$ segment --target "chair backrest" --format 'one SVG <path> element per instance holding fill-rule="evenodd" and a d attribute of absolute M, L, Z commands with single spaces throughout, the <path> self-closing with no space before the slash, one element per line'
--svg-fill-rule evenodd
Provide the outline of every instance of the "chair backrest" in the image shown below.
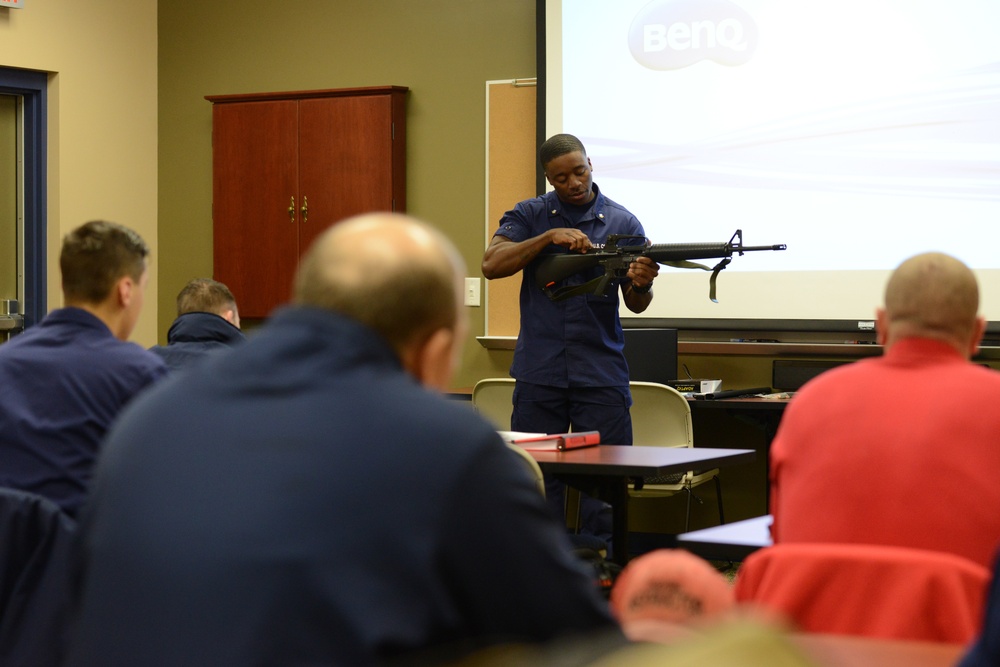
<path fill-rule="evenodd" d="M 631 415 L 634 446 L 693 447 L 693 431 L 690 407 L 686 398 L 673 388 L 663 384 L 633 381 L 630 385 L 633 403 L 630 411 Z"/>
<path fill-rule="evenodd" d="M 962 643 L 970 641 L 977 634 L 991 572 L 981 564 L 950 553 L 901 547 L 863 544 L 781 543 L 749 554 L 737 573 L 735 592 L 738 602 L 750 602 L 784 616 L 803 632 L 857 635 L 880 638 Z"/>
<path fill-rule="evenodd" d="M 543 498 L 545 497 L 545 483 L 542 471 L 540 467 L 533 457 L 524 449 L 514 444 L 508 443 L 508 447 L 520 457 L 536 485 Z"/>
<path fill-rule="evenodd" d="M 1000 551 L 995 558 L 991 584 L 986 596 L 984 617 L 977 639 L 967 650 L 957 667 L 980 667 L 1000 665 Z"/>
<path fill-rule="evenodd" d="M 73 560 L 76 525 L 54 502 L 35 494 L 0 487 L 0 657 L 0 662 L 7 667 L 13 667 L 58 664 L 69 627 L 71 607 L 71 584 L 74 572 Z"/>
<path fill-rule="evenodd" d="M 472 397 L 472 403 L 476 410 L 485 418 L 494 423 L 497 429 L 503 431 L 509 431 L 513 406 L 512 400 L 515 381 L 513 378 L 489 378 L 478 381 L 473 388 Z"/>

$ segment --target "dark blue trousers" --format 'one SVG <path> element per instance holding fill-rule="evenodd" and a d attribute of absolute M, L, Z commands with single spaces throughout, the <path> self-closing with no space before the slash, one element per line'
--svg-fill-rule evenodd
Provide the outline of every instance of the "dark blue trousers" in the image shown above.
<path fill-rule="evenodd" d="M 630 414 L 631 396 L 628 386 L 614 387 L 578 387 L 564 388 L 531 384 L 518 381 L 515 386 L 511 427 L 514 431 L 549 433 L 600 431 L 602 444 L 632 445 L 632 428 Z M 581 493 L 581 534 L 597 537 L 604 541 L 611 554 L 612 513 L 610 505 Z M 546 475 L 546 495 L 553 512 L 561 523 L 565 523 L 565 485 Z"/>

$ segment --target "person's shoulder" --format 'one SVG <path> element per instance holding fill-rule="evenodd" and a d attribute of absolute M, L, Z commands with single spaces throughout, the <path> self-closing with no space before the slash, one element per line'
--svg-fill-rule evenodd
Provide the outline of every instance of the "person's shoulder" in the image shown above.
<path fill-rule="evenodd" d="M 120 440 L 125 443 L 139 441 L 150 442 L 154 439 L 169 439 L 170 435 L 166 431 L 176 425 L 177 415 L 181 413 L 188 414 L 191 419 L 190 412 L 204 405 L 190 383 L 178 382 L 185 379 L 183 373 L 168 373 L 164 365 L 163 377 L 148 379 L 136 388 L 133 396 L 122 407 L 109 429 L 102 455 L 115 449 L 111 444 Z M 202 414 L 206 419 L 210 416 L 206 413 L 199 413 L 199 418 Z M 151 432 L 151 426 L 157 427 Z"/>
<path fill-rule="evenodd" d="M 167 367 L 162 357 L 158 354 L 141 346 L 137 343 L 130 341 L 121 341 L 114 338 L 109 349 L 109 358 L 117 359 L 120 364 L 143 370 L 153 376 L 158 377 L 166 373 Z"/>
<path fill-rule="evenodd" d="M 973 361 L 966 364 L 965 372 L 968 378 L 962 382 L 967 385 L 976 388 L 975 392 L 981 395 L 993 397 L 993 398 L 1000 397 L 1000 371 Z"/>
<path fill-rule="evenodd" d="M 8 340 L 0 345 L 0 358 L 17 356 L 19 348 L 23 346 L 30 346 L 35 342 L 35 338 L 40 334 L 39 324 L 28 328 L 23 331 L 14 335 Z"/>
<path fill-rule="evenodd" d="M 633 214 L 625 206 L 610 198 L 599 188 L 595 184 L 600 202 L 599 202 L 607 211 L 607 209 L 633 217 Z"/>
<path fill-rule="evenodd" d="M 631 212 L 623 205 L 601 193 L 601 199 L 603 204 L 606 209 L 611 209 L 629 214 L 631 216 Z"/>
<path fill-rule="evenodd" d="M 536 234 L 548 220 L 551 210 L 555 204 L 549 201 L 548 195 L 543 195 L 518 202 L 513 209 L 506 211 L 500 220 L 498 229 L 493 234 L 503 236 L 515 241 L 522 241 Z"/>
<path fill-rule="evenodd" d="M 462 427 L 472 426 L 475 428 L 482 425 L 485 429 L 488 422 L 479 415 L 469 401 L 451 398 L 435 391 L 415 384 L 409 393 L 409 397 L 416 409 L 434 419 L 458 424 Z"/>
<path fill-rule="evenodd" d="M 410 424 L 420 424 L 420 430 L 426 433 L 447 434 L 446 439 L 450 442 L 441 444 L 446 447 L 455 445 L 464 449 L 474 443 L 484 443 L 498 438 L 495 428 L 487 421 L 466 401 L 451 399 L 436 392 L 419 387 L 414 387 L 406 392 L 405 400 L 396 402 L 400 410 L 406 413 L 405 418 Z"/>
<path fill-rule="evenodd" d="M 598 205 L 603 209 L 604 213 L 609 213 L 615 216 L 626 218 L 630 220 L 638 220 L 630 210 L 609 197 L 602 192 L 599 192 L 600 201 Z"/>
<path fill-rule="evenodd" d="M 637 227 L 640 226 L 638 219 L 632 212 L 625 207 L 615 202 L 606 200 L 603 213 L 611 219 L 617 219 Z"/>
<path fill-rule="evenodd" d="M 165 346 L 156 345 L 148 350 L 164 362 L 169 370 L 173 371 L 180 370 L 191 360 L 205 355 L 207 351 L 199 347 L 193 347 L 191 343 L 180 343 L 175 343 Z"/>
<path fill-rule="evenodd" d="M 160 358 L 150 350 L 133 341 L 123 341 L 113 337 L 111 343 L 111 347 L 118 353 L 137 360 L 155 360 Z"/>
<path fill-rule="evenodd" d="M 544 194 L 519 201 L 515 204 L 513 209 L 507 213 L 508 216 L 512 214 L 532 215 L 536 215 L 553 207 L 555 203 L 553 200 L 555 196 L 555 192 L 549 192 Z"/>
<path fill-rule="evenodd" d="M 57 339 L 63 335 L 60 326 L 64 319 L 63 314 L 66 309 L 57 309 L 49 313 L 35 324 L 25 327 L 21 332 L 14 335 L 0 346 L 0 356 L 13 356 L 18 348 L 23 347 L 46 346 L 50 344 L 52 339 Z"/>
<path fill-rule="evenodd" d="M 1000 382 L 1000 370 L 988 366 L 980 362 L 973 360 L 966 364 L 970 372 L 978 374 L 986 380 L 992 382 Z"/>

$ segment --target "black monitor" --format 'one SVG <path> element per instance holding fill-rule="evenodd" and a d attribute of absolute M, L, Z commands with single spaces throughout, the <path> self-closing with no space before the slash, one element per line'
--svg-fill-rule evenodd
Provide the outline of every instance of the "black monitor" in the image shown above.
<path fill-rule="evenodd" d="M 798 360 L 773 360 L 772 365 L 772 388 L 776 391 L 797 391 L 808 381 L 827 370 L 850 362 L 844 361 Z"/>
<path fill-rule="evenodd" d="M 677 369 L 678 357 L 677 350 L 678 334 L 676 329 L 658 328 L 637 328 L 635 329 L 624 329 L 624 337 L 625 341 L 624 352 L 629 368 L 630 380 L 663 383 L 677 379 Z"/>

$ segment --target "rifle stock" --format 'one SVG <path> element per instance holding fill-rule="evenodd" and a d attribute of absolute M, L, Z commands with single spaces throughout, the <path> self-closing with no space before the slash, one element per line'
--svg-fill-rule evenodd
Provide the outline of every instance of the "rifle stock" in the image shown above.
<path fill-rule="evenodd" d="M 551 255 L 541 259 L 536 270 L 536 283 L 554 302 L 580 294 L 606 294 L 616 285 L 614 278 L 624 278 L 627 274 L 629 265 L 641 256 L 649 258 L 659 264 L 666 264 L 680 268 L 695 268 L 713 272 L 710 281 L 710 299 L 715 302 L 715 281 L 718 273 L 730 263 L 734 253 L 741 255 L 746 252 L 786 250 L 786 244 L 778 244 L 758 246 L 744 246 L 742 242 L 742 230 L 737 230 L 728 243 L 702 243 L 650 244 L 645 237 L 617 235 L 609 236 L 604 248 L 581 253 L 566 253 Z M 581 285 L 556 287 L 557 282 L 598 266 L 604 266 L 604 275 Z M 691 261 L 700 259 L 722 259 L 717 265 L 711 268 Z M 622 243 L 641 239 L 641 243 Z"/>

